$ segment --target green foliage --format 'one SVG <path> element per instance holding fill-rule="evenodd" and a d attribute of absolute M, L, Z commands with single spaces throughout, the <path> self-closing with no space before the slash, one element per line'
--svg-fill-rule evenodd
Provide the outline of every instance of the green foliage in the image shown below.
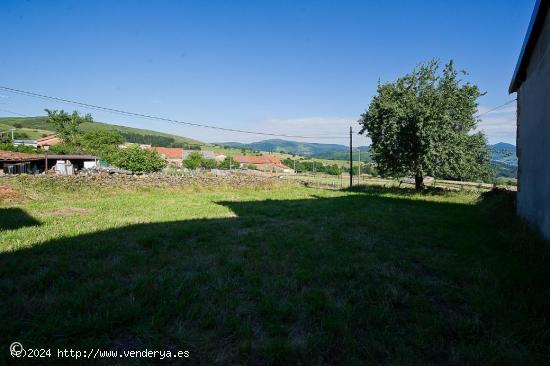
<path fill-rule="evenodd" d="M 95 129 L 97 130 L 93 130 L 87 131 L 82 134 L 81 141 L 82 146 L 91 150 L 95 150 L 100 149 L 105 146 L 116 146 L 123 143 L 123 137 L 118 131 L 112 130 Z"/>
<path fill-rule="evenodd" d="M 429 175 L 440 178 L 462 180 L 489 180 L 491 175 L 489 164 L 490 156 L 483 133 L 470 134 L 479 121 L 474 117 L 478 106 L 477 99 L 482 95 L 477 86 L 461 82 L 451 60 L 440 75 L 438 62 L 434 60 L 420 65 L 413 72 L 392 83 L 380 84 L 367 112 L 362 115 L 359 122 L 362 126 L 361 133 L 367 132 L 372 141 L 370 152 L 372 157 L 377 164 L 380 174 L 393 177 L 414 176 L 420 189 L 423 176 Z"/>
<path fill-rule="evenodd" d="M 80 145 L 81 133 L 78 126 L 85 122 L 94 122 L 90 114 L 86 114 L 85 116 L 81 116 L 76 110 L 70 115 L 63 110 L 51 110 L 45 109 L 48 115 L 48 119 L 55 127 L 57 136 L 60 137 L 63 142 L 75 146 Z"/>
<path fill-rule="evenodd" d="M 213 169 L 217 167 L 217 162 L 213 159 L 206 159 L 198 152 L 193 152 L 184 160 L 182 164 L 187 168 L 193 170 L 199 168 Z"/>
<path fill-rule="evenodd" d="M 11 136 L 10 134 L 4 133 L 2 134 L 0 134 L 0 144 L 10 144 L 12 143 Z"/>
<path fill-rule="evenodd" d="M 208 169 L 213 169 L 217 168 L 217 164 L 216 160 L 212 159 L 202 159 L 201 166 L 202 167 Z"/>
<path fill-rule="evenodd" d="M 231 157 L 226 157 L 218 166 L 219 168 L 224 169 L 234 169 L 239 167 L 239 163 L 237 163 L 234 161 L 233 161 Z"/>
<path fill-rule="evenodd" d="M 201 154 L 197 152 L 193 152 L 195 153 L 191 153 L 183 162 L 183 165 L 187 168 L 192 170 L 196 169 L 200 167 L 203 159 Z"/>
<path fill-rule="evenodd" d="M 82 146 L 69 143 L 62 142 L 62 143 L 54 145 L 50 147 L 48 152 L 51 154 L 57 154 L 61 155 L 66 154 L 84 154 L 88 153 Z"/>
<path fill-rule="evenodd" d="M 120 168 L 129 170 L 133 172 L 153 172 L 160 171 L 166 165 L 165 161 L 156 150 L 143 149 L 138 146 L 129 146 L 125 148 L 115 149 L 106 157 L 109 162 L 115 166 Z"/>
<path fill-rule="evenodd" d="M 31 146 L 17 145 L 17 146 L 12 144 L 10 138 L 10 142 L 6 143 L 0 143 L 0 151 L 9 151 L 27 153 L 39 153 L 41 152 Z"/>
<path fill-rule="evenodd" d="M 14 139 L 19 140 L 29 139 L 29 137 L 28 133 L 20 131 L 16 131 L 15 133 L 14 131 Z"/>

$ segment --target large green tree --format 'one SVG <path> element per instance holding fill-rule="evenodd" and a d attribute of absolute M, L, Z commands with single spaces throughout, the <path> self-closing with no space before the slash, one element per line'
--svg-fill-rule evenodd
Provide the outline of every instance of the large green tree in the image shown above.
<path fill-rule="evenodd" d="M 428 175 L 440 178 L 463 180 L 488 180 L 491 174 L 489 162 L 490 156 L 485 137 L 481 132 L 473 133 L 479 120 L 475 117 L 478 106 L 477 100 L 482 94 L 477 86 L 463 82 L 451 61 L 441 70 L 439 63 L 433 60 L 427 63 L 421 64 L 410 73 L 391 83 L 379 84 L 377 91 L 368 108 L 359 121 L 362 126 L 361 134 L 366 132 L 372 141 L 370 152 L 381 175 L 395 177 L 414 176 L 416 189 L 421 189 L 423 185 L 423 178 Z"/>
<path fill-rule="evenodd" d="M 54 124 L 57 136 L 66 144 L 74 146 L 79 146 L 81 141 L 80 141 L 82 134 L 78 127 L 85 122 L 93 122 L 91 114 L 87 114 L 82 117 L 77 111 L 73 111 L 70 115 L 63 110 L 53 110 L 45 109 L 48 115 L 48 121 Z"/>

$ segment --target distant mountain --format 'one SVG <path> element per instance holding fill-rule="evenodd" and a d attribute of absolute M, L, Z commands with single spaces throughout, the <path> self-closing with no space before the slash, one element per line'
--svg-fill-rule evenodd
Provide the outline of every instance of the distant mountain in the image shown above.
<path fill-rule="evenodd" d="M 491 151 L 491 156 L 492 160 L 509 165 L 517 167 L 518 164 L 516 154 L 516 146 L 508 143 L 501 142 L 496 144 L 489 146 Z"/>
<path fill-rule="evenodd" d="M 284 140 L 280 139 L 270 139 L 251 143 L 225 142 L 221 143 L 217 143 L 217 145 L 240 148 L 277 153 L 286 153 L 299 155 L 313 158 L 337 160 L 345 160 L 349 159 L 349 146 L 337 144 L 309 143 Z M 366 160 L 368 157 L 368 146 L 360 146 L 359 148 L 362 154 L 361 158 Z"/>
<path fill-rule="evenodd" d="M 126 142 L 149 144 L 154 146 L 169 147 L 186 147 L 208 145 L 204 143 L 190 138 L 149 130 L 109 124 L 100 122 L 84 122 L 79 127 L 84 131 L 99 129 L 116 130 L 121 134 Z M 55 132 L 55 126 L 48 121 L 47 117 L 42 116 L 36 117 L 0 117 L 0 131 L 8 132 L 10 128 L 15 128 L 14 135 L 16 138 L 27 139 L 36 139 Z"/>

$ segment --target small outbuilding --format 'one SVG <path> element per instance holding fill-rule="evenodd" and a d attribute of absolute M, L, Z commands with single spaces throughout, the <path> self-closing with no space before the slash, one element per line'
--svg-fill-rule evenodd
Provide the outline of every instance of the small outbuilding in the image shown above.
<path fill-rule="evenodd" d="M 550 0 L 538 0 L 536 4 L 514 74 L 509 89 L 509 93 L 517 92 L 517 136 L 518 180 L 517 207 L 518 214 L 530 224 L 541 232 L 544 238 L 550 239 Z"/>
<path fill-rule="evenodd" d="M 45 161 L 45 156 L 43 155 L 6 151 L 0 151 L 0 171 L 6 174 L 22 174 L 20 173 L 29 174 L 36 173 L 44 169 Z"/>

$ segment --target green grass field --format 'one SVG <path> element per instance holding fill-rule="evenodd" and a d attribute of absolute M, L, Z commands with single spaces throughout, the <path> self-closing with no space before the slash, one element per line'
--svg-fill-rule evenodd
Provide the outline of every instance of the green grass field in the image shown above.
<path fill-rule="evenodd" d="M 260 364 L 523 365 L 550 363 L 550 260 L 549 251 L 513 215 L 513 194 L 431 193 L 418 194 L 406 189 L 370 187 L 347 191 L 314 189 L 295 185 L 267 187 L 153 188 L 108 189 L 90 185 L 55 186 L 46 180 L 0 178 L 5 194 L 0 206 L 0 316 L 1 360 L 8 357 L 7 345 L 16 340 L 29 347 L 97 348 L 126 350 L 153 349 L 190 350 L 190 364 Z"/>

